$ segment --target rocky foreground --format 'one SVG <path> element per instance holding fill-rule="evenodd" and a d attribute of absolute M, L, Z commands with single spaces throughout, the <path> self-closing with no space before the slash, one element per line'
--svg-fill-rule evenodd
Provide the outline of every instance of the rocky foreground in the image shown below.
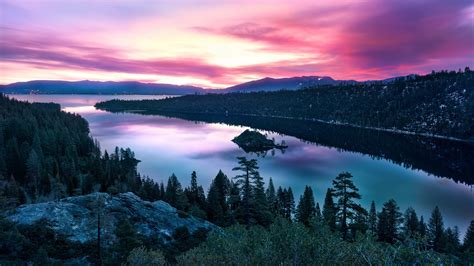
<path fill-rule="evenodd" d="M 56 234 L 66 236 L 67 240 L 83 243 L 97 240 L 98 218 L 100 212 L 101 236 L 104 245 L 113 243 L 116 239 L 114 232 L 119 221 L 125 219 L 129 221 L 139 234 L 167 242 L 176 228 L 185 227 L 192 233 L 201 228 L 210 230 L 219 229 L 215 225 L 204 220 L 189 215 L 174 208 L 167 203 L 160 201 L 151 202 L 142 200 L 132 192 L 118 194 L 113 196 L 106 193 L 93 193 L 88 195 L 65 198 L 59 201 L 23 205 L 6 214 L 8 219 L 19 224 L 30 225 L 41 220 L 45 220 Z"/>

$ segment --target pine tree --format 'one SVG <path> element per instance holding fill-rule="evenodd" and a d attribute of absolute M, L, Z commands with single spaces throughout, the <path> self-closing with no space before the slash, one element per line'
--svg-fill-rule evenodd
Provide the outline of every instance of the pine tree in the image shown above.
<path fill-rule="evenodd" d="M 457 226 L 453 227 L 455 228 L 447 228 L 445 232 L 445 252 L 449 254 L 456 254 L 459 250 L 460 246 L 459 235 L 459 230 Z"/>
<path fill-rule="evenodd" d="M 411 207 L 410 207 L 405 211 L 404 218 L 404 224 L 403 228 L 405 237 L 411 238 L 416 236 L 419 232 L 419 221 L 415 210 Z"/>
<path fill-rule="evenodd" d="M 181 184 L 175 174 L 171 174 L 173 175 L 169 177 L 168 182 L 166 189 L 164 198 L 169 204 L 180 210 L 185 210 L 187 206 L 187 200 L 183 190 Z"/>
<path fill-rule="evenodd" d="M 255 213 L 254 215 L 257 223 L 263 226 L 269 226 L 272 221 L 272 215 L 270 211 L 269 206 L 265 192 L 263 179 L 257 171 L 253 176 L 254 194 L 253 192 L 254 198 L 254 209 Z"/>
<path fill-rule="evenodd" d="M 238 186 L 232 181 L 231 180 L 229 187 L 229 198 L 228 202 L 229 210 L 227 217 L 229 224 L 233 224 L 236 222 L 237 216 L 237 212 L 240 208 L 241 202 L 240 194 L 241 194 Z"/>
<path fill-rule="evenodd" d="M 335 205 L 333 201 L 333 196 L 332 191 L 329 187 L 326 194 L 322 213 L 324 221 L 331 229 L 331 230 L 335 230 L 336 228 L 336 209 Z"/>
<path fill-rule="evenodd" d="M 396 239 L 398 239 L 398 235 L 399 227 L 402 221 L 402 215 L 396 202 L 392 199 L 391 199 L 383 205 L 382 210 L 379 214 L 378 217 L 377 232 L 379 240 L 390 243 L 395 243 Z"/>
<path fill-rule="evenodd" d="M 372 200 L 371 205 L 368 218 L 368 231 L 369 229 L 372 233 L 376 233 L 377 231 L 377 216 L 375 202 L 373 201 Z"/>
<path fill-rule="evenodd" d="M 319 202 L 316 203 L 315 214 L 315 218 L 319 221 L 321 221 L 322 220 L 322 216 L 320 207 Z"/>
<path fill-rule="evenodd" d="M 225 215 L 223 207 L 221 204 L 220 194 L 221 194 L 218 187 L 216 186 L 214 182 L 213 182 L 210 187 L 208 194 L 207 201 L 207 214 L 208 220 L 216 224 L 217 225 L 221 226 L 225 225 Z"/>
<path fill-rule="evenodd" d="M 338 218 L 343 240 L 347 240 L 348 224 L 349 221 L 355 219 L 358 212 L 362 212 L 363 208 L 353 200 L 362 198 L 358 192 L 358 188 L 353 184 L 352 179 L 352 175 L 347 172 L 343 172 L 338 175 L 333 182 L 333 195 L 338 199 L 336 205 Z"/>
<path fill-rule="evenodd" d="M 424 217 L 422 216 L 421 215 L 418 227 L 418 232 L 420 236 L 420 237 L 424 238 L 426 235 L 427 227 L 424 221 Z"/>
<path fill-rule="evenodd" d="M 282 188 L 280 185 L 277 190 L 276 196 L 277 198 L 277 216 L 282 217 L 284 217 L 285 211 L 285 201 L 286 193 Z"/>
<path fill-rule="evenodd" d="M 444 229 L 444 224 L 442 215 L 438 207 L 439 206 L 436 206 L 432 213 L 431 217 L 428 224 L 428 234 L 429 242 L 432 247 L 435 251 L 441 252 L 443 251 L 445 246 Z"/>
<path fill-rule="evenodd" d="M 196 172 L 194 170 L 191 175 L 191 183 L 187 194 L 189 202 L 192 205 L 197 205 L 198 193 L 197 175 Z"/>
<path fill-rule="evenodd" d="M 232 169 L 234 171 L 240 171 L 244 173 L 235 176 L 236 183 L 239 187 L 241 195 L 241 201 L 240 210 L 238 210 L 238 214 L 242 223 L 248 225 L 255 223 L 255 219 L 254 198 L 254 189 L 251 181 L 258 172 L 258 168 L 257 161 L 254 159 L 248 160 L 244 157 L 237 157 L 239 166 Z"/>
<path fill-rule="evenodd" d="M 311 219 L 315 217 L 315 211 L 316 213 L 315 206 L 313 192 L 311 188 L 312 187 L 306 186 L 303 194 L 300 198 L 298 205 L 296 209 L 296 220 L 301 223 L 302 223 L 307 226 L 309 226 Z"/>
<path fill-rule="evenodd" d="M 188 207 L 189 209 L 193 209 L 194 211 L 195 212 L 199 210 L 205 210 L 206 208 L 206 200 L 202 186 L 199 186 L 197 182 L 197 175 L 195 171 L 193 171 L 191 175 L 191 182 L 190 187 L 185 189 L 185 193 L 187 197 L 189 205 Z"/>
<path fill-rule="evenodd" d="M 290 220 L 292 220 L 293 215 L 295 211 L 295 203 L 293 194 L 292 189 L 290 186 L 286 191 L 285 196 L 285 208 L 284 217 Z"/>
<path fill-rule="evenodd" d="M 163 182 L 160 182 L 159 191 L 159 198 L 160 200 L 164 200 L 165 198 L 166 190 L 165 192 L 165 187 Z"/>
<path fill-rule="evenodd" d="M 355 217 L 353 220 L 353 222 L 350 226 L 352 237 L 354 238 L 358 232 L 365 234 L 368 228 L 368 212 L 364 209 L 363 209 L 356 212 Z"/>
<path fill-rule="evenodd" d="M 269 209 L 272 214 L 274 217 L 277 216 L 278 204 L 277 196 L 275 190 L 275 188 L 271 177 L 269 180 L 269 183 L 266 192 L 267 201 L 269 206 Z"/>
<path fill-rule="evenodd" d="M 470 252 L 474 253 L 474 220 L 472 220 L 465 234 L 463 242 L 463 250 L 466 252 Z"/>

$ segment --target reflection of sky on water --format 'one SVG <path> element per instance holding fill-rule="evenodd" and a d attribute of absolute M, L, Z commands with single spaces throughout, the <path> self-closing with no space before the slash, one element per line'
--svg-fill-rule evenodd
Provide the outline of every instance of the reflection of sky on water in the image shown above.
<path fill-rule="evenodd" d="M 355 183 L 361 190 L 363 206 L 368 207 L 371 200 L 375 200 L 378 211 L 384 202 L 391 198 L 397 200 L 403 212 L 409 205 L 413 207 L 428 220 L 431 211 L 437 204 L 444 215 L 445 223 L 450 226 L 458 225 L 463 233 L 470 220 L 474 219 L 474 193 L 469 186 L 456 183 L 449 179 L 433 177 L 422 171 L 408 169 L 385 160 L 373 159 L 369 156 L 351 152 L 340 152 L 336 149 L 303 142 L 293 137 L 263 131 L 278 142 L 285 140 L 289 147 L 284 154 L 277 150 L 273 157 L 270 151 L 265 157 L 250 156 L 258 159 L 261 173 L 266 179 L 273 177 L 276 186 L 291 186 L 296 195 L 302 193 L 305 185 L 311 185 L 315 194 L 316 201 L 323 203 L 325 191 L 331 184 L 332 179 L 341 171 L 348 171 L 353 174 Z M 16 98 L 36 101 L 60 103 L 65 111 L 79 113 L 89 121 L 92 136 L 100 141 L 102 149 L 112 150 L 115 146 L 130 147 L 141 161 L 139 168 L 139 172 L 156 180 L 165 180 L 174 172 L 184 185 L 188 185 L 190 174 L 193 170 L 197 170 L 199 182 L 207 187 L 220 168 L 231 178 L 234 174 L 231 170 L 236 164 L 235 157 L 247 155 L 230 140 L 248 127 L 229 126 L 222 124 L 208 124 L 158 116 L 146 116 L 135 114 L 114 114 L 96 110 L 92 107 L 95 102 L 116 98 L 137 99 L 154 97 L 159 98 L 163 96 L 105 96 L 83 95 L 17 95 Z"/>

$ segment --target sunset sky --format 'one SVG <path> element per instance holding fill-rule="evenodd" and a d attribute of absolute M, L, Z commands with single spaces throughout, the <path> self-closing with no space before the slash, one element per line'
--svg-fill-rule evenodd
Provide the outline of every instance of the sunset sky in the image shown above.
<path fill-rule="evenodd" d="M 158 83 L 189 84 L 213 88 L 220 88 L 263 77 L 282 77 L 312 75 L 326 75 L 338 79 L 379 79 L 414 73 L 426 73 L 432 70 L 456 69 L 474 65 L 474 5 L 472 0 L 383 0 L 348 1 L 343 0 L 317 1 L 242 0 L 234 1 L 210 0 L 206 1 L 140 0 L 89 1 L 83 0 L 0 0 L 0 84 L 39 79 L 80 80 L 133 80 Z"/>

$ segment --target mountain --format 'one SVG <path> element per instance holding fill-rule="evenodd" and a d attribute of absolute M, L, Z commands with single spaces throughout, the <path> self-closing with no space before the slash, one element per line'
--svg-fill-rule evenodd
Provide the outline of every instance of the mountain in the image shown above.
<path fill-rule="evenodd" d="M 179 95 L 201 93 L 205 91 L 203 88 L 192 86 L 183 86 L 167 84 L 143 83 L 133 81 L 115 82 L 107 81 L 109 82 L 89 81 L 87 80 L 74 82 L 50 80 L 34 80 L 36 81 L 20 82 L 0 86 L 0 92 L 10 94 L 28 94 L 32 93 L 37 94 L 131 94 L 154 95 L 160 95 L 164 94 L 169 95 Z"/>
<path fill-rule="evenodd" d="M 370 83 L 390 83 L 400 78 L 413 78 L 412 76 L 400 77 L 396 77 L 383 80 L 372 80 L 363 82 L 359 82 L 354 80 L 336 80 L 327 76 L 301 76 L 303 77 L 273 78 L 269 77 L 239 84 L 223 89 L 206 89 L 194 86 L 153 83 L 143 83 L 132 81 L 115 82 L 111 81 L 103 82 L 86 80 L 73 82 L 54 80 L 37 80 L 25 82 L 19 82 L 6 85 L 0 85 L 0 93 L 13 94 L 104 94 L 108 95 L 123 94 L 152 95 L 182 95 L 195 94 L 245 92 L 268 91 L 291 90 L 295 90 L 318 86 L 329 85 L 335 85 Z"/>
<path fill-rule="evenodd" d="M 324 76 L 301 76 L 303 77 L 279 78 L 277 79 L 269 77 L 236 85 L 227 88 L 222 91 L 225 92 L 244 92 L 267 91 L 276 91 L 284 89 L 287 90 L 294 90 L 321 85 L 338 85 L 344 83 L 356 83 L 356 81 L 351 80 L 347 81 L 343 80 L 335 80 L 330 77 Z"/>

